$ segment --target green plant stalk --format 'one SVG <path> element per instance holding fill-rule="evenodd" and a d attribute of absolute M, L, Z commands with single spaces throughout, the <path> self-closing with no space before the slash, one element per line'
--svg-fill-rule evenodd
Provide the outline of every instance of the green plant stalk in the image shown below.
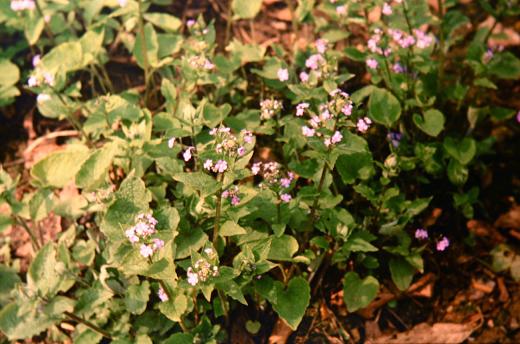
<path fill-rule="evenodd" d="M 442 24 L 439 27 L 439 35 L 440 37 L 439 42 L 440 46 L 439 69 L 439 74 L 438 83 L 442 88 L 442 84 L 444 77 L 444 65 L 446 56 L 445 55 L 445 41 L 444 32 L 442 28 Z M 443 0 L 437 0 L 437 2 L 439 14 L 438 14 L 440 22 L 442 23 L 442 19 L 444 15 L 444 7 Z"/>
<path fill-rule="evenodd" d="M 34 250 L 37 251 L 41 248 L 41 244 L 39 243 L 37 238 L 35 234 L 32 230 L 27 224 L 24 219 L 14 214 L 14 218 L 18 224 L 22 226 L 29 236 Z"/>
<path fill-rule="evenodd" d="M 224 47 L 226 47 L 229 43 L 231 31 L 232 21 L 232 8 L 231 4 L 232 2 L 231 0 L 228 2 L 227 17 L 228 21 L 227 19 L 225 34 Z"/>
<path fill-rule="evenodd" d="M 216 246 L 216 243 L 218 239 L 218 234 L 219 230 L 221 213 L 222 201 L 222 194 L 223 192 L 222 187 L 221 185 L 217 193 L 216 212 L 214 226 L 213 231 L 213 235 L 212 240 L 213 246 Z M 219 174 L 217 178 L 217 182 L 222 182 L 224 177 L 224 174 Z"/>
<path fill-rule="evenodd" d="M 77 322 L 81 323 L 94 331 L 100 334 L 104 337 L 111 340 L 114 338 L 108 332 L 102 329 L 96 325 L 82 318 L 71 312 L 65 311 L 64 314 L 65 315 L 71 319 Z"/>
<path fill-rule="evenodd" d="M 313 227 L 316 220 L 316 212 L 321 193 L 324 183 L 328 169 L 328 167 L 327 162 L 324 162 L 324 164 L 320 178 L 317 191 L 318 191 L 318 194 L 316 198 L 315 198 L 311 207 L 310 218 L 311 216 L 311 227 Z"/>
<path fill-rule="evenodd" d="M 148 54 L 146 41 L 145 37 L 144 26 L 143 16 L 142 3 L 145 0 L 138 0 L 138 33 L 140 37 L 142 44 L 142 48 L 144 67 L 145 90 L 144 97 L 144 105 L 147 106 L 149 93 L 150 66 L 148 59 Z"/>
<path fill-rule="evenodd" d="M 48 24 L 44 19 L 44 30 L 46 33 L 51 42 L 51 45 L 55 46 L 55 42 L 53 34 Z M 38 0 L 37 0 L 35 1 L 34 1 L 36 9 L 38 13 L 42 18 L 46 18 L 45 17 L 42 10 Z"/>

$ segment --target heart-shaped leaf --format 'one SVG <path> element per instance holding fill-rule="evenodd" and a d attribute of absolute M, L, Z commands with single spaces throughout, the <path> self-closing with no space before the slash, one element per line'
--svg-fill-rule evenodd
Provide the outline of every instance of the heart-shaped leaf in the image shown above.
<path fill-rule="evenodd" d="M 395 284 L 401 291 L 406 290 L 409 286 L 413 278 L 416 269 L 411 265 L 405 259 L 401 258 L 392 258 L 390 261 L 389 266 L 392 278 Z"/>
<path fill-rule="evenodd" d="M 444 115 L 440 111 L 433 109 L 428 110 L 421 116 L 418 114 L 414 114 L 413 119 L 414 122 L 417 127 L 430 136 L 436 137 L 443 130 L 445 121 Z"/>
<path fill-rule="evenodd" d="M 303 277 L 295 277 L 289 281 L 288 285 L 286 290 L 283 290 L 283 286 L 281 282 L 276 282 L 275 286 L 276 288 L 276 302 L 273 302 L 273 307 L 280 317 L 294 330 L 296 330 L 304 315 L 310 300 L 310 288 L 308 283 Z"/>
<path fill-rule="evenodd" d="M 344 299 L 348 311 L 353 312 L 369 305 L 372 300 L 376 297 L 379 289 L 379 282 L 372 276 L 368 276 L 364 279 L 361 279 L 357 273 L 353 272 L 349 272 L 345 275 L 343 283 Z"/>
<path fill-rule="evenodd" d="M 469 163 L 472 160 L 476 153 L 476 144 L 475 140 L 469 137 L 466 137 L 461 140 L 457 140 L 451 137 L 446 137 L 443 143 L 443 146 L 446 152 L 452 157 L 457 160 L 460 164 L 465 165 Z"/>
<path fill-rule="evenodd" d="M 401 114 L 401 106 L 397 98 L 391 93 L 385 89 L 375 88 L 371 94 L 368 106 L 369 110 L 370 117 L 376 122 L 384 125 L 387 127 L 391 127 L 394 122 L 398 120 Z"/>

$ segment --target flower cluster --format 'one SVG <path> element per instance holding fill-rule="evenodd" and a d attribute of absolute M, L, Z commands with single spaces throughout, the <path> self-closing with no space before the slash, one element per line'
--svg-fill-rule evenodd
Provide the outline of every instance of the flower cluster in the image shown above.
<path fill-rule="evenodd" d="M 301 71 L 299 76 L 301 83 L 308 83 L 312 75 L 317 79 L 318 79 L 329 74 L 331 70 L 331 66 L 327 63 L 327 59 L 325 58 L 325 54 L 328 48 L 328 40 L 319 38 L 314 43 L 314 47 L 316 52 L 312 54 L 307 58 L 305 62 L 305 66 L 308 70 Z"/>
<path fill-rule="evenodd" d="M 279 80 L 279 81 L 284 82 L 288 80 L 289 78 L 289 73 L 288 69 L 284 68 L 280 68 L 277 72 L 277 76 Z"/>
<path fill-rule="evenodd" d="M 294 172 L 289 172 L 285 175 L 281 170 L 281 165 L 276 162 L 257 162 L 252 165 L 251 170 L 254 175 L 262 176 L 263 182 L 258 186 L 262 187 L 266 187 L 271 189 L 277 193 L 282 201 L 286 203 L 291 202 L 292 196 L 285 191 L 289 189 L 295 177 Z"/>
<path fill-rule="evenodd" d="M 229 188 L 229 189 L 222 192 L 222 198 L 226 199 L 230 199 L 231 205 L 235 206 L 239 204 L 240 203 L 240 199 L 239 195 L 240 195 L 238 186 L 235 185 Z"/>
<path fill-rule="evenodd" d="M 199 56 L 193 56 L 189 58 L 188 62 L 190 65 L 192 67 L 199 70 L 207 70 L 207 71 L 211 70 L 215 68 L 215 66 L 210 60 L 203 56 L 197 55 Z"/>
<path fill-rule="evenodd" d="M 319 137 L 323 137 L 323 144 L 328 147 L 334 144 L 341 142 L 343 136 L 339 130 L 336 130 L 338 117 L 341 114 L 347 117 L 351 116 L 353 109 L 353 104 L 348 93 L 344 92 L 339 89 L 335 89 L 330 94 L 331 99 L 328 103 L 319 105 L 319 115 L 309 112 L 309 103 L 301 103 L 296 106 L 296 116 L 301 117 L 308 111 L 311 117 L 308 121 L 308 125 L 302 126 L 302 134 L 307 137 L 311 137 L 315 136 Z"/>
<path fill-rule="evenodd" d="M 365 133 L 369 128 L 372 123 L 371 119 L 367 117 L 364 117 L 359 119 L 356 125 L 357 128 L 361 133 Z"/>
<path fill-rule="evenodd" d="M 425 49 L 433 44 L 434 38 L 432 35 L 418 29 L 414 29 L 412 34 L 407 33 L 399 29 L 389 28 L 385 33 L 381 28 L 376 28 L 367 42 L 367 48 L 371 53 L 385 57 L 389 57 L 394 49 L 406 49 L 415 47 L 419 49 Z M 378 61 L 373 57 L 366 58 L 366 64 L 369 69 L 377 69 L 378 65 Z M 400 73 L 404 72 L 404 68 L 397 62 L 392 67 L 395 73 Z M 387 4 L 383 5 L 387 7 L 387 13 L 391 14 L 391 7 Z"/>
<path fill-rule="evenodd" d="M 140 254 L 146 258 L 152 256 L 154 252 L 164 247 L 164 241 L 160 239 L 156 238 L 150 239 L 151 236 L 157 232 L 156 228 L 155 228 L 158 222 L 151 214 L 139 214 L 136 218 L 136 224 L 130 228 L 125 231 L 125 235 L 132 244 L 142 242 L 140 249 Z"/>
<path fill-rule="evenodd" d="M 387 134 L 387 138 L 391 143 L 394 148 L 397 148 L 399 145 L 402 138 L 402 134 L 398 132 L 391 132 Z"/>
<path fill-rule="evenodd" d="M 261 119 L 263 120 L 267 120 L 272 118 L 276 115 L 281 111 L 283 107 L 282 103 L 278 100 L 274 99 L 266 99 L 260 102 L 261 114 Z"/>
<path fill-rule="evenodd" d="M 33 10 L 37 7 L 34 0 L 11 0 L 10 6 L 12 10 L 18 12 L 18 11 L 29 10 Z"/>
<path fill-rule="evenodd" d="M 436 244 L 436 250 L 439 251 L 443 251 L 447 249 L 445 248 L 448 248 L 450 244 L 449 240 L 447 237 L 443 236 Z M 428 231 L 422 228 L 420 228 L 415 230 L 415 238 L 419 240 L 427 240 L 429 237 Z"/>
<path fill-rule="evenodd" d="M 211 264 L 216 260 L 217 256 L 215 250 L 212 248 L 206 248 L 204 251 L 206 257 L 202 257 L 197 260 L 192 266 L 188 267 L 187 272 L 187 281 L 190 285 L 195 286 L 200 282 L 205 282 L 211 277 L 216 277 L 219 273 L 219 269 L 217 265 Z"/>

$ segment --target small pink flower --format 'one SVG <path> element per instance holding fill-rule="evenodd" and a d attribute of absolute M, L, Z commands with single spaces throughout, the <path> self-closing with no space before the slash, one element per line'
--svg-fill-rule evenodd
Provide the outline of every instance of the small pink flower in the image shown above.
<path fill-rule="evenodd" d="M 353 106 L 352 102 L 349 102 L 342 107 L 341 111 L 344 115 L 349 116 L 352 114 Z"/>
<path fill-rule="evenodd" d="M 237 152 L 239 156 L 243 156 L 244 155 L 246 151 L 245 147 L 241 146 L 237 149 Z"/>
<path fill-rule="evenodd" d="M 167 142 L 167 144 L 170 149 L 174 147 L 175 141 L 175 137 L 170 138 Z"/>
<path fill-rule="evenodd" d="M 260 171 L 261 164 L 259 161 L 258 163 L 254 163 L 251 168 L 252 173 L 254 174 L 252 175 L 257 175 Z"/>
<path fill-rule="evenodd" d="M 288 188 L 290 185 L 292 181 L 291 178 L 281 178 L 280 181 L 280 185 L 284 188 Z"/>
<path fill-rule="evenodd" d="M 120 7 L 125 7 L 127 5 L 128 1 L 129 0 L 118 0 L 118 3 Z"/>
<path fill-rule="evenodd" d="M 313 54 L 307 59 L 305 63 L 306 67 L 311 69 L 314 70 L 318 69 L 320 65 L 324 63 L 325 62 L 323 57 L 319 54 Z"/>
<path fill-rule="evenodd" d="M 158 291 L 158 294 L 157 294 L 159 298 L 162 302 L 168 301 L 169 300 L 168 296 L 162 287 L 160 287 Z"/>
<path fill-rule="evenodd" d="M 184 161 L 187 162 L 192 159 L 192 152 L 195 148 L 191 146 L 184 151 L 183 156 Z"/>
<path fill-rule="evenodd" d="M 203 165 L 204 169 L 209 170 L 213 167 L 213 161 L 211 159 L 207 159 L 204 163 Z"/>
<path fill-rule="evenodd" d="M 233 206 L 237 206 L 240 202 L 240 198 L 238 196 L 234 195 L 233 197 L 232 195 L 231 203 Z"/>
<path fill-rule="evenodd" d="M 376 69 L 378 67 L 378 63 L 377 60 L 373 59 L 374 58 L 370 58 L 366 60 L 366 64 L 368 68 L 372 69 Z"/>
<path fill-rule="evenodd" d="M 42 94 L 38 94 L 37 98 L 37 102 L 41 104 L 42 103 L 50 100 L 51 98 L 51 96 L 47 94 L 43 93 Z"/>
<path fill-rule="evenodd" d="M 306 126 L 303 126 L 302 129 L 302 134 L 307 137 L 311 137 L 315 135 L 315 129 L 310 128 Z"/>
<path fill-rule="evenodd" d="M 144 257 L 146 258 L 152 256 L 154 251 L 153 252 L 153 248 L 150 245 L 142 244 L 140 248 L 140 254 Z"/>
<path fill-rule="evenodd" d="M 135 234 L 135 232 L 133 228 L 131 228 L 125 231 L 125 235 L 132 244 L 135 243 L 136 243 L 140 240 L 139 239 Z"/>
<path fill-rule="evenodd" d="M 153 241 L 153 250 L 156 251 L 164 247 L 164 241 L 160 239 L 156 238 L 154 238 Z"/>
<path fill-rule="evenodd" d="M 341 142 L 342 138 L 343 138 L 342 134 L 338 131 L 336 131 L 331 138 L 331 143 L 334 144 Z"/>
<path fill-rule="evenodd" d="M 392 69 L 395 73 L 399 73 L 399 74 L 404 72 L 404 68 L 399 62 L 395 62 L 397 63 L 393 64 Z"/>
<path fill-rule="evenodd" d="M 383 14 L 387 16 L 392 14 L 393 13 L 392 8 L 388 3 L 384 3 L 382 11 Z"/>
<path fill-rule="evenodd" d="M 309 79 L 309 74 L 303 71 L 299 74 L 300 81 L 304 83 L 308 81 Z"/>
<path fill-rule="evenodd" d="M 358 130 L 362 133 L 364 133 L 368 130 L 370 125 L 372 122 L 368 117 L 364 117 L 364 118 L 359 119 L 356 125 Z"/>
<path fill-rule="evenodd" d="M 39 54 L 35 55 L 32 59 L 32 63 L 33 67 L 34 67 L 38 66 L 41 60 L 41 56 L 42 55 Z"/>
<path fill-rule="evenodd" d="M 213 168 L 214 173 L 215 172 L 222 173 L 226 171 L 228 167 L 228 165 L 226 161 L 224 160 L 218 160 L 215 164 Z"/>
<path fill-rule="evenodd" d="M 320 39 L 322 38 L 315 40 L 315 45 L 317 50 L 320 54 L 324 54 L 327 48 L 327 43 L 329 42 L 325 39 Z"/>
<path fill-rule="evenodd" d="M 343 5 L 336 7 L 336 13 L 341 16 L 345 15 L 347 12 L 347 7 Z"/>
<path fill-rule="evenodd" d="M 280 68 L 277 72 L 277 76 L 279 80 L 279 81 L 284 82 L 288 80 L 289 78 L 289 74 L 288 69 Z"/>
<path fill-rule="evenodd" d="M 420 228 L 415 230 L 415 238 L 420 240 L 424 240 L 428 239 L 428 234 L 427 230 Z"/>
<path fill-rule="evenodd" d="M 292 200 L 292 196 L 289 194 L 285 193 L 281 195 L 280 194 L 280 199 L 285 203 L 287 203 L 291 201 Z"/>
<path fill-rule="evenodd" d="M 443 251 L 448 247 L 450 243 L 448 239 L 449 238 L 443 237 L 439 242 L 438 240 L 436 247 L 437 251 Z"/>
<path fill-rule="evenodd" d="M 193 19 L 188 19 L 186 23 L 187 27 L 191 27 L 195 25 L 196 21 Z"/>
<path fill-rule="evenodd" d="M 245 143 L 252 143 L 253 139 L 253 135 L 251 131 L 247 130 L 243 130 L 243 138 Z"/>
<path fill-rule="evenodd" d="M 305 103 L 299 103 L 296 108 L 296 116 L 300 117 L 304 115 L 305 109 L 309 108 L 309 103 Z"/>

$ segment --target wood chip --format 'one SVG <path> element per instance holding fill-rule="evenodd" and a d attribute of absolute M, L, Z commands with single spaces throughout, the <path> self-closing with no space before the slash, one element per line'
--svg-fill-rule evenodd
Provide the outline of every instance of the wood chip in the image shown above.
<path fill-rule="evenodd" d="M 515 205 L 506 213 L 501 215 L 495 222 L 495 226 L 501 228 L 520 229 L 520 205 Z"/>
<path fill-rule="evenodd" d="M 377 343 L 394 344 L 405 344 L 407 343 L 414 344 L 429 343 L 427 344 L 461 343 L 465 341 L 477 327 L 474 323 L 461 324 L 447 323 L 437 323 L 433 325 L 422 323 L 408 331 L 392 335 L 383 336 L 372 340 L 370 343 L 377 344 Z"/>
<path fill-rule="evenodd" d="M 497 281 L 499 292 L 499 301 L 500 301 L 504 303 L 508 301 L 509 299 L 509 294 L 505 284 L 504 279 L 503 277 L 499 277 L 498 276 Z"/>
<path fill-rule="evenodd" d="M 278 318 L 277 322 L 276 322 L 273 330 L 268 340 L 268 344 L 284 344 L 286 343 L 288 338 L 291 334 L 294 331 L 280 318 Z"/>
<path fill-rule="evenodd" d="M 481 291 L 487 294 L 491 293 L 493 291 L 496 284 L 494 281 L 489 281 L 485 282 L 481 280 L 472 279 L 472 287 L 477 290 Z"/>

